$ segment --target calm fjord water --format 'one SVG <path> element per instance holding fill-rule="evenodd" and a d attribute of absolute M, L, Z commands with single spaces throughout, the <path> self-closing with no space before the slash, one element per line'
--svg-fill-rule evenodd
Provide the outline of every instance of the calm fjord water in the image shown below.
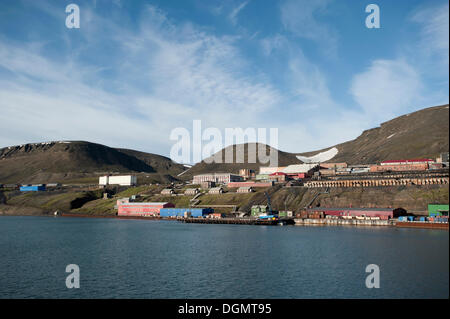
<path fill-rule="evenodd" d="M 387 228 L 264 226 L 186 224 L 178 222 L 158 221 L 47 217 L 0 217 L 0 298 L 449 298 L 449 236 L 448 231 Z M 367 264 L 377 264 L 380 268 L 382 286 L 378 289 L 368 289 L 365 285 Z M 65 267 L 69 264 L 77 264 L 80 268 L 80 289 L 68 289 L 65 284 L 66 276 Z"/>

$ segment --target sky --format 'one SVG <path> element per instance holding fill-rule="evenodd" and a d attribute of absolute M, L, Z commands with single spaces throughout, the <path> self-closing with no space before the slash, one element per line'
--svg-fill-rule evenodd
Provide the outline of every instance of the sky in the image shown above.
<path fill-rule="evenodd" d="M 317 150 L 356 138 L 365 130 L 398 116 L 431 106 L 447 104 L 449 99 L 449 1 L 433 0 L 375 0 L 367 1 L 345 0 L 154 0 L 79 0 L 65 1 L 1 0 L 0 5 L 0 147 L 36 142 L 67 140 L 82 140 L 154 153 L 168 156 L 175 142 L 169 138 L 175 128 L 185 128 L 192 132 L 193 120 L 201 120 L 202 129 L 213 127 L 223 131 L 227 128 L 278 128 L 278 149 L 297 153 Z M 80 28 L 67 28 L 65 7 L 72 2 L 80 7 Z M 376 3 L 380 10 L 380 28 L 367 28 L 365 22 L 367 16 L 366 5 Z"/>

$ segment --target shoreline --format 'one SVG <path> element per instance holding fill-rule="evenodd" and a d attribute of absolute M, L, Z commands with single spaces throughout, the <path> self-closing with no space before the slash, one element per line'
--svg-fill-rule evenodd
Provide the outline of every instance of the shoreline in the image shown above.
<path fill-rule="evenodd" d="M 384 227 L 407 228 L 441 230 L 449 230 L 449 223 L 408 222 L 401 222 L 394 220 L 384 221 L 368 220 L 347 220 L 325 219 L 306 219 L 292 218 L 292 223 L 285 223 L 286 220 L 267 221 L 251 220 L 248 218 L 223 218 L 217 219 L 209 218 L 167 218 L 159 217 L 137 216 L 98 215 L 86 214 L 62 213 L 55 215 L 50 213 L 30 214 L 5 214 L 0 211 L 0 217 L 7 217 L 32 216 L 36 217 L 91 218 L 129 220 L 173 221 L 187 223 L 210 224 L 224 224 L 247 225 L 256 225 L 279 226 L 281 221 L 283 225 L 296 226 L 302 226 L 317 227 L 321 226 L 362 227 Z"/>

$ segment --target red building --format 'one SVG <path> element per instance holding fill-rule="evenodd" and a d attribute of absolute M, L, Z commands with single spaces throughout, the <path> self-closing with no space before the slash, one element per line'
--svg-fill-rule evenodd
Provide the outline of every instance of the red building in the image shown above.
<path fill-rule="evenodd" d="M 119 204 L 118 205 L 118 215 L 121 216 L 159 216 L 160 210 L 162 208 L 172 208 L 176 206 L 172 203 L 164 202 L 124 202 Z"/>

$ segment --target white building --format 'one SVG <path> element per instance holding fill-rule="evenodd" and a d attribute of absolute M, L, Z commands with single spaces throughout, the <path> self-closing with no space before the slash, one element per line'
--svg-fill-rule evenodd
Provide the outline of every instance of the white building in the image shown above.
<path fill-rule="evenodd" d="M 126 175 L 122 176 L 103 176 L 99 177 L 99 185 L 104 185 L 102 186 L 110 185 L 131 186 L 133 186 L 137 184 L 137 177 L 133 175 Z"/>
<path fill-rule="evenodd" d="M 195 175 L 193 178 L 193 184 L 200 184 L 203 182 L 209 182 L 222 183 L 226 184 L 232 182 L 237 182 L 242 181 L 242 177 L 238 175 L 230 173 L 210 173 L 212 174 L 207 174 Z"/>

